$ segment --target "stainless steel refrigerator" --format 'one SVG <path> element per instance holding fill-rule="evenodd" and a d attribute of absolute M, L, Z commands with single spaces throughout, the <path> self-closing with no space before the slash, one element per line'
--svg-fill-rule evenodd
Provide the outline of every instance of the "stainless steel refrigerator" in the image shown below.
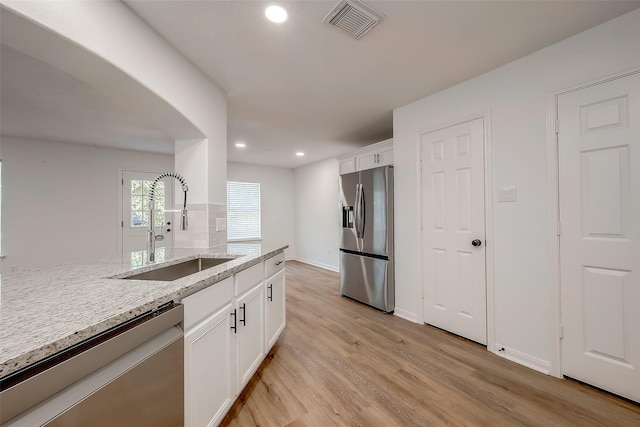
<path fill-rule="evenodd" d="M 340 290 L 341 294 L 389 313 L 393 312 L 395 304 L 394 275 L 393 235 L 393 166 L 385 166 L 372 169 L 341 175 L 340 179 L 342 208 L 340 250 Z"/>

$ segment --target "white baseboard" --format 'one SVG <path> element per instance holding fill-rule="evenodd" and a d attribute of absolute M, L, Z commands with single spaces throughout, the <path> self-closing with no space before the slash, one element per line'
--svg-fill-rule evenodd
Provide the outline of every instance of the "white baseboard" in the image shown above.
<path fill-rule="evenodd" d="M 294 260 L 314 266 L 328 270 L 334 272 L 339 272 L 339 268 L 329 265 L 306 259 L 297 257 L 292 259 Z"/>
<path fill-rule="evenodd" d="M 551 366 L 550 362 L 535 357 L 513 349 L 503 346 L 496 342 L 495 346 L 497 350 L 495 354 L 522 365 L 548 375 L 551 375 Z"/>
<path fill-rule="evenodd" d="M 413 312 L 399 308 L 396 307 L 393 314 L 396 316 L 412 322 L 415 323 L 419 323 L 417 319 L 417 314 Z"/>

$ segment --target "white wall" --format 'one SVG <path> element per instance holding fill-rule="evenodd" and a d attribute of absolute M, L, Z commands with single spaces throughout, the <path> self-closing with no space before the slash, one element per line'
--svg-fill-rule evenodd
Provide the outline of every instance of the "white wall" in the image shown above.
<path fill-rule="evenodd" d="M 37 141 L 11 137 L 2 135 L 3 170 L 2 207 L 2 251 L 6 257 L 2 262 L 3 271 L 19 270 L 63 263 L 83 261 L 118 256 L 118 234 L 121 229 L 121 170 L 160 172 L 172 169 L 174 161 L 173 156 L 46 141 Z"/>
<path fill-rule="evenodd" d="M 315 265 L 332 270 L 338 271 L 339 263 L 339 216 L 340 212 L 339 197 L 339 162 L 335 159 L 329 159 L 294 169 L 295 183 L 295 231 L 297 255 L 297 259 Z"/>
<path fill-rule="evenodd" d="M 294 181 L 294 173 L 292 169 L 262 166 L 229 162 L 227 166 L 227 177 L 228 181 L 251 182 L 260 183 L 261 199 L 261 225 L 262 243 L 267 245 L 278 244 L 290 244 L 286 252 L 287 259 L 296 259 L 295 222 Z"/>
<path fill-rule="evenodd" d="M 607 76 L 640 64 L 640 9 L 483 75 L 394 111 L 394 141 L 396 201 L 398 207 L 396 221 L 396 307 L 417 321 L 422 321 L 420 281 L 418 275 L 419 230 L 417 225 L 419 204 L 419 134 L 486 112 L 490 113 L 494 201 L 497 187 L 512 185 L 517 187 L 518 200 L 514 203 L 493 203 L 494 236 L 486 236 L 495 253 L 495 342 L 506 348 L 511 357 L 544 371 L 550 369 L 559 344 L 552 339 L 553 295 L 557 291 L 555 281 L 551 274 L 550 246 L 553 242 L 549 211 L 550 196 L 547 192 L 547 108 L 545 102 L 548 95 L 582 83 Z"/>

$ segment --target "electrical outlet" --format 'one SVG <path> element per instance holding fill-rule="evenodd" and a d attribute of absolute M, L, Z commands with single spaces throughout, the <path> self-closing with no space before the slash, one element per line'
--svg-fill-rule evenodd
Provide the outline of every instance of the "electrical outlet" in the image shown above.
<path fill-rule="evenodd" d="M 225 218 L 216 218 L 216 231 L 226 231 L 227 227 L 227 219 Z"/>

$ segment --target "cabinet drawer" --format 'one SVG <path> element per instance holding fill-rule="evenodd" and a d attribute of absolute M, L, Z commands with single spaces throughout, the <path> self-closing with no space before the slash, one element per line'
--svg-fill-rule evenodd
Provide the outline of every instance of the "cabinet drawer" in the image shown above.
<path fill-rule="evenodd" d="M 235 295 L 239 295 L 252 287 L 256 284 L 262 281 L 263 277 L 263 263 L 259 263 L 255 265 L 237 273 L 235 276 Z"/>
<path fill-rule="evenodd" d="M 264 274 L 265 278 L 271 277 L 271 276 L 279 271 L 285 267 L 285 253 L 281 251 L 280 253 L 272 257 L 265 260 L 265 270 Z"/>
<path fill-rule="evenodd" d="M 182 303 L 184 306 L 184 330 L 186 331 L 217 310 L 232 299 L 234 294 L 233 278 L 229 277 L 183 299 Z"/>

